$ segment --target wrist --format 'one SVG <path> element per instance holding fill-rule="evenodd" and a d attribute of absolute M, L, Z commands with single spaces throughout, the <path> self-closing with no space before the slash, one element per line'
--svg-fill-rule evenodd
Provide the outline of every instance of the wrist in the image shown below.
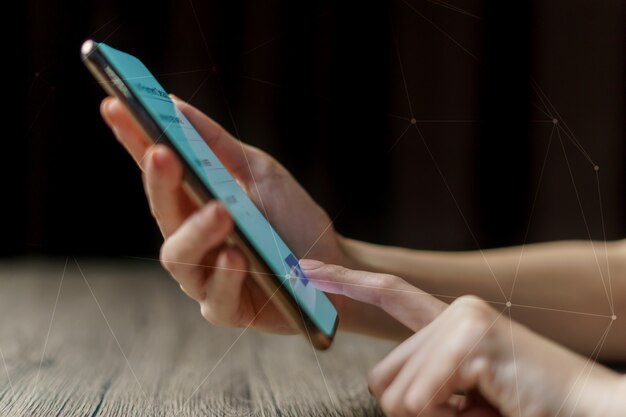
<path fill-rule="evenodd" d="M 591 375 L 582 375 L 577 382 L 579 394 L 575 395 L 577 390 L 572 390 L 572 395 L 569 396 L 568 402 L 572 403 L 572 408 L 571 415 L 585 417 L 622 417 L 626 406 L 626 383 L 623 377 L 621 378 L 613 372 L 596 363 L 589 366 L 596 366 Z"/>

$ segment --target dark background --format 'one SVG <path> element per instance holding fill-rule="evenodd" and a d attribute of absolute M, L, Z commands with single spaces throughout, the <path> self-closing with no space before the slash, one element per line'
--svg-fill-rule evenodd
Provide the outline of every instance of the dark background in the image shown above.
<path fill-rule="evenodd" d="M 624 101 L 626 4 L 621 0 L 564 0 L 520 2 L 452 0 L 336 1 L 105 1 L 26 1 L 5 4 L 4 66 L 5 103 L 9 104 L 0 169 L 3 185 L 0 213 L 3 223 L 0 255 L 28 254 L 118 256 L 156 256 L 161 239 L 147 209 L 137 168 L 100 119 L 98 105 L 104 94 L 78 59 L 81 41 L 90 36 L 140 57 L 170 91 L 194 103 L 240 138 L 277 156 L 336 221 L 337 230 L 350 237 L 416 248 L 462 250 L 558 239 L 618 238 L 625 236 Z"/>

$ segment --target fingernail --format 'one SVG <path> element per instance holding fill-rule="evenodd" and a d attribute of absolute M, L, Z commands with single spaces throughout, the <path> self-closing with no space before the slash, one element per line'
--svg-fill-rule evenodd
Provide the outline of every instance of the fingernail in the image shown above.
<path fill-rule="evenodd" d="M 169 94 L 170 98 L 176 107 L 179 108 L 183 105 L 183 101 L 177 96 L 173 94 Z"/>
<path fill-rule="evenodd" d="M 116 99 L 110 99 L 106 104 L 106 109 L 107 113 L 112 113 L 115 100 Z"/>
<path fill-rule="evenodd" d="M 304 270 L 311 270 L 316 269 L 324 265 L 324 263 L 320 261 L 311 259 L 301 259 L 299 262 L 300 267 Z"/>
<path fill-rule="evenodd" d="M 216 216 L 218 220 L 222 220 L 222 218 L 224 214 L 224 209 L 222 205 L 217 202 L 216 202 L 212 205 L 214 205 L 214 211 Z"/>
<path fill-rule="evenodd" d="M 212 216 L 214 213 L 217 214 L 217 206 L 214 202 L 210 202 L 203 207 L 203 210 L 202 215 L 205 217 Z"/>
<path fill-rule="evenodd" d="M 158 146 L 153 149 L 153 150 L 151 154 L 152 160 L 156 167 L 161 169 L 164 165 L 166 156 L 165 157 L 166 151 L 162 147 Z"/>
<path fill-rule="evenodd" d="M 225 264 L 227 266 L 232 266 L 238 259 L 237 249 L 235 248 L 229 247 L 231 248 L 227 248 L 223 251 Z"/>
<path fill-rule="evenodd" d="M 108 106 L 111 100 L 111 98 L 107 97 L 102 102 L 100 107 L 100 111 L 103 118 L 106 124 L 110 127 L 111 123 L 109 119 L 108 108 Z"/>
<path fill-rule="evenodd" d="M 214 202 L 209 202 L 200 210 L 199 217 L 202 222 L 208 221 L 212 218 L 216 218 L 218 221 L 221 220 L 221 214 L 219 209 L 219 205 Z"/>

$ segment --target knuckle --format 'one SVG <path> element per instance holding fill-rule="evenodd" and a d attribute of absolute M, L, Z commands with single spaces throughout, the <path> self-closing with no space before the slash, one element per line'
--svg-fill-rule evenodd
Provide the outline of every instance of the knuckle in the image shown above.
<path fill-rule="evenodd" d="M 213 324 L 217 324 L 213 321 L 215 321 L 214 313 L 208 304 L 203 302 L 204 303 L 200 303 L 200 308 L 201 316 L 207 321 Z"/>
<path fill-rule="evenodd" d="M 396 397 L 386 393 L 382 395 L 380 401 L 380 405 L 386 415 L 392 417 L 401 415 L 401 404 Z"/>
<path fill-rule="evenodd" d="M 153 204 L 150 204 L 150 211 L 153 218 L 157 220 L 157 221 L 161 219 L 161 216 L 159 212 Z"/>
<path fill-rule="evenodd" d="M 163 268 L 171 274 L 174 275 L 176 271 L 176 256 L 175 247 L 172 243 L 172 239 L 167 238 L 161 246 L 159 258 L 161 264 Z"/>
<path fill-rule="evenodd" d="M 484 301 L 479 297 L 478 296 L 469 294 L 470 295 L 464 295 L 455 300 L 455 303 L 462 305 L 469 305 L 478 304 Z"/>
<path fill-rule="evenodd" d="M 269 178 L 273 178 L 282 174 L 282 167 L 274 158 L 262 151 L 255 148 L 250 150 L 251 153 L 256 156 L 255 161 L 255 166 L 258 170 L 263 176 Z"/>
<path fill-rule="evenodd" d="M 224 327 L 227 325 L 217 312 L 215 308 L 208 302 L 203 302 L 199 305 L 201 305 L 201 314 L 204 319 L 210 323 L 216 326 Z"/>
<path fill-rule="evenodd" d="M 185 242 L 190 246 L 199 244 L 206 235 L 206 234 L 221 233 L 221 231 L 230 227 L 230 217 L 224 213 L 224 209 L 220 207 L 219 203 L 214 201 L 210 202 L 204 207 L 193 214 L 187 221 L 194 227 L 189 228 L 185 231 L 186 237 Z"/>
<path fill-rule="evenodd" d="M 221 125 L 217 123 L 213 123 L 213 127 L 215 128 L 215 133 L 213 137 L 208 138 L 204 139 L 207 141 L 208 145 L 212 147 L 216 146 L 217 142 L 224 140 L 229 140 L 230 135 L 226 129 Z M 186 104 L 184 112 L 191 109 Z"/>
<path fill-rule="evenodd" d="M 488 314 L 491 310 L 488 304 L 482 299 L 476 296 L 472 295 L 464 295 L 456 300 L 452 303 L 457 311 L 459 311 L 465 315 L 469 315 L 475 318 Z"/>
<path fill-rule="evenodd" d="M 371 392 L 375 397 L 379 397 L 382 391 L 383 387 L 382 380 L 383 382 L 383 371 L 381 367 L 377 365 L 368 372 L 367 380 L 369 388 Z"/>
<path fill-rule="evenodd" d="M 206 300 L 200 303 L 201 309 L 201 314 L 204 319 L 210 323 L 216 326 L 221 327 L 238 327 L 236 322 L 230 317 L 227 317 L 221 314 L 219 306 L 215 305 L 216 304 Z"/>
<path fill-rule="evenodd" d="M 383 289 L 392 289 L 396 287 L 400 278 L 397 277 L 393 275 L 387 274 L 379 274 L 377 278 L 378 280 L 378 286 Z"/>
<path fill-rule="evenodd" d="M 424 407 L 423 401 L 416 395 L 406 395 L 403 401 L 403 406 L 406 411 L 409 415 L 419 415 Z"/>
<path fill-rule="evenodd" d="M 319 270 L 320 275 L 333 278 L 341 282 L 345 282 L 346 280 L 350 278 L 350 270 L 344 267 L 339 265 L 329 264 L 324 264 L 316 268 L 317 273 Z"/>
<path fill-rule="evenodd" d="M 398 294 L 395 290 L 397 288 L 400 278 L 389 274 L 379 274 L 375 276 L 375 281 L 374 285 L 378 290 L 374 296 L 373 303 L 381 308 L 385 309 L 396 301 Z"/>
<path fill-rule="evenodd" d="M 493 321 L 496 316 L 494 310 L 482 299 L 472 295 L 461 297 L 454 302 L 455 306 L 455 312 L 457 316 L 461 333 L 471 337 L 473 335 L 485 331 L 490 328 Z"/>
<path fill-rule="evenodd" d="M 326 271 L 330 276 L 330 274 L 338 276 L 341 280 L 342 281 L 349 279 L 350 275 L 350 271 L 349 269 L 342 266 L 327 264 L 326 264 L 322 267 L 325 273 Z"/>

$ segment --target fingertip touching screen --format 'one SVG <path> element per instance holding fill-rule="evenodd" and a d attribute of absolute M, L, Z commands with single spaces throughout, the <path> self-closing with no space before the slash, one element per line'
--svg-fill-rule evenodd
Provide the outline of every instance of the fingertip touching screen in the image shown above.
<path fill-rule="evenodd" d="M 212 195 L 226 207 L 238 229 L 262 259 L 282 285 L 293 297 L 300 308 L 320 330 L 329 336 L 333 335 L 337 312 L 325 294 L 312 285 L 300 267 L 296 257 L 256 206 L 249 198 L 199 134 L 173 102 L 167 93 L 141 61 L 135 57 L 110 47 L 100 42 L 97 47 L 124 85 L 116 87 L 126 94 L 130 92 L 141 103 L 171 144 L 186 161 L 187 165 L 196 175 Z"/>

